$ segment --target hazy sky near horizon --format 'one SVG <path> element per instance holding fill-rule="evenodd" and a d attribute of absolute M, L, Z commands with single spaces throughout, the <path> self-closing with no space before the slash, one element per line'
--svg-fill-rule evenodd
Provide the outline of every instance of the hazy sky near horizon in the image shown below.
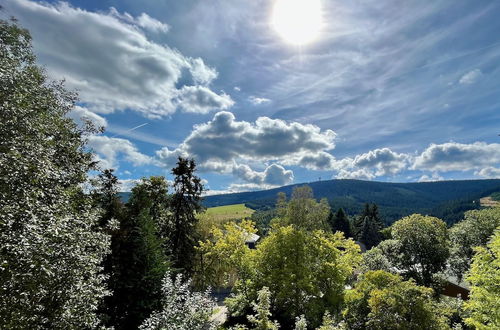
<path fill-rule="evenodd" d="M 178 156 L 194 157 L 199 166 L 199 174 L 212 192 L 254 190 L 287 184 L 337 178 L 407 182 L 452 179 L 500 178 L 500 19 L 500 2 L 456 0 L 438 1 L 357 0 L 352 1 L 318 0 L 321 18 L 311 17 L 305 9 L 296 17 L 286 11 L 278 17 L 294 23 L 280 35 L 272 23 L 276 0 L 85 0 L 64 2 L 52 1 L 4 0 L 2 17 L 15 16 L 22 26 L 30 30 L 38 60 L 52 79 L 65 79 L 67 88 L 79 91 L 80 101 L 71 118 L 85 117 L 106 128 L 105 133 L 89 137 L 89 144 L 104 167 L 114 167 L 126 191 L 134 181 L 146 175 L 168 175 Z M 318 23 L 319 34 L 300 45 L 289 42 L 303 26 Z"/>

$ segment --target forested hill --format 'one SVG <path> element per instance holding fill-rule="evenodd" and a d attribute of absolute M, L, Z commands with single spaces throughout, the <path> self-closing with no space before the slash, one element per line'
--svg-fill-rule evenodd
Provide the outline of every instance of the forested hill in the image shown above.
<path fill-rule="evenodd" d="M 278 192 L 285 192 L 289 197 L 294 187 L 306 184 L 312 188 L 316 198 L 327 198 L 333 209 L 342 207 L 351 215 L 359 213 L 364 203 L 371 202 L 378 204 L 381 212 L 388 224 L 411 213 L 420 213 L 438 216 L 450 224 L 455 222 L 461 218 L 463 211 L 480 207 L 477 199 L 491 194 L 500 190 L 500 179 L 448 181 L 413 183 L 394 183 L 354 180 L 336 180 L 320 181 L 286 186 L 268 190 L 208 196 L 203 200 L 206 207 L 245 203 L 249 208 L 260 209 L 274 207 Z"/>

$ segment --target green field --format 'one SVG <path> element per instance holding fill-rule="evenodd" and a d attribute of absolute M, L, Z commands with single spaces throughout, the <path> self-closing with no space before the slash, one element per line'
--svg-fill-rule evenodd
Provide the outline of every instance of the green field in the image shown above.
<path fill-rule="evenodd" d="M 209 208 L 203 213 L 199 215 L 202 218 L 206 217 L 221 221 L 230 220 L 237 220 L 246 218 L 251 216 L 254 210 L 246 207 L 245 204 L 233 204 L 231 205 L 221 206 Z"/>

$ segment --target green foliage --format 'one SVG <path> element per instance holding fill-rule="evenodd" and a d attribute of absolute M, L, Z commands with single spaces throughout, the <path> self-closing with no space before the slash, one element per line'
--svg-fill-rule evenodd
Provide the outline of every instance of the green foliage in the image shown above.
<path fill-rule="evenodd" d="M 418 286 L 412 281 L 404 281 L 400 276 L 381 271 L 371 271 L 364 274 L 356 284 L 355 288 L 346 292 L 345 308 L 342 313 L 348 329 L 382 329 L 386 330 L 395 329 L 448 329 L 447 321 L 435 308 L 435 304 L 432 299 L 432 289 Z"/>
<path fill-rule="evenodd" d="M 494 193 L 493 193 L 489 196 L 495 201 L 500 201 L 500 192 L 496 192 Z"/>
<path fill-rule="evenodd" d="M 472 258 L 474 254 L 474 247 L 483 246 L 488 242 L 489 238 L 500 224 L 500 208 L 487 208 L 482 210 L 469 211 L 465 215 L 465 219 L 454 225 L 449 232 L 451 244 L 451 253 L 449 261 L 451 272 L 460 280 L 469 269 Z"/>
<path fill-rule="evenodd" d="M 465 305 L 466 309 L 472 314 L 466 319 L 466 323 L 478 329 L 500 329 L 500 288 L 499 284 L 500 274 L 500 226 L 491 238 L 491 241 L 484 247 L 477 247 L 476 252 L 467 279 L 472 286 L 470 295 L 470 299 Z"/>
<path fill-rule="evenodd" d="M 99 229 L 99 210 L 92 210 L 92 200 L 80 189 L 86 181 L 87 172 L 95 167 L 90 153 L 85 152 L 85 135 L 92 131 L 90 127 L 78 129 L 73 121 L 66 117 L 76 101 L 76 95 L 65 90 L 62 84 L 49 81 L 43 71 L 36 65 L 29 33 L 12 22 L 0 20 L 0 316 L 0 329 L 76 329 L 97 327 L 99 322 L 96 313 L 100 300 L 110 292 L 105 289 L 101 263 L 109 248 L 109 237 Z"/>
<path fill-rule="evenodd" d="M 349 219 L 342 208 L 339 208 L 337 212 L 335 214 L 331 212 L 328 219 L 328 222 L 333 232 L 334 232 L 338 231 L 343 232 L 345 237 L 353 237 L 351 226 Z"/>
<path fill-rule="evenodd" d="M 271 321 L 271 293 L 267 287 L 263 287 L 257 294 L 257 303 L 253 303 L 253 308 L 256 314 L 248 316 L 250 323 L 254 325 L 254 330 L 275 330 L 279 329 L 279 324 L 275 321 Z"/>
<path fill-rule="evenodd" d="M 198 251 L 198 260 L 195 275 L 195 282 L 197 287 L 205 288 L 209 286 L 218 287 L 226 287 L 234 285 L 237 279 L 248 277 L 251 270 L 251 260 L 253 252 L 245 243 L 248 237 L 256 231 L 252 222 L 245 220 L 238 224 L 234 222 L 227 223 L 223 228 L 213 227 L 210 234 L 210 238 L 203 242 L 199 242 Z"/>
<path fill-rule="evenodd" d="M 255 223 L 258 230 L 258 234 L 262 236 L 264 236 L 268 233 L 270 225 L 272 219 L 276 218 L 277 214 L 277 212 L 275 208 L 271 208 L 273 209 L 258 210 L 253 213 L 250 219 Z"/>
<path fill-rule="evenodd" d="M 113 295 L 108 302 L 111 318 L 109 323 L 119 329 L 132 327 L 136 328 L 154 310 L 158 310 L 160 305 L 160 298 L 161 281 L 170 266 L 165 255 L 163 242 L 158 231 L 158 223 L 162 222 L 161 218 L 166 215 L 165 201 L 167 190 L 166 180 L 162 177 L 153 177 L 149 179 L 143 179 L 141 183 L 133 188 L 131 197 L 126 206 L 128 210 L 120 222 L 120 230 L 114 237 L 113 252 L 112 256 L 113 268 L 110 280 L 110 286 L 113 291 Z"/>
<path fill-rule="evenodd" d="M 300 315 L 302 316 L 296 317 L 295 327 L 295 330 L 307 330 L 307 321 L 304 315 Z"/>
<path fill-rule="evenodd" d="M 297 228 L 308 230 L 313 230 L 318 229 L 325 230 L 329 230 L 328 219 L 330 212 L 330 208 L 325 198 L 318 202 L 314 199 L 312 190 L 308 185 L 294 188 L 291 199 L 287 202 L 284 195 L 279 195 L 277 206 L 278 220 L 277 224 L 285 226 L 288 225 L 293 225 Z"/>
<path fill-rule="evenodd" d="M 378 210 L 378 206 L 375 204 L 366 204 L 362 214 L 358 217 L 354 223 L 354 232 L 356 239 L 364 244 L 368 250 L 377 245 L 381 242 L 383 237 L 381 231 L 383 228 L 383 222 L 380 217 Z"/>
<path fill-rule="evenodd" d="M 173 186 L 174 192 L 171 197 L 170 206 L 173 216 L 172 222 L 170 227 L 168 241 L 173 263 L 176 268 L 181 269 L 187 273 L 191 272 L 193 267 L 195 252 L 194 247 L 196 243 L 196 232 L 195 228 L 197 221 L 196 214 L 202 212 L 201 195 L 203 190 L 203 186 L 200 178 L 195 175 L 196 167 L 195 160 L 179 157 L 176 167 L 172 169 L 172 173 L 175 177 Z"/>
<path fill-rule="evenodd" d="M 440 219 L 433 217 L 416 214 L 403 218 L 392 225 L 392 235 L 397 244 L 398 255 L 391 260 L 397 268 L 403 270 L 405 275 L 413 278 L 420 284 L 428 286 L 432 283 L 432 278 L 434 274 L 444 270 L 446 266 L 446 262 L 449 255 L 449 242 L 446 224 Z"/>
<path fill-rule="evenodd" d="M 379 270 L 383 270 L 389 272 L 391 271 L 392 264 L 387 256 L 384 252 L 385 249 L 381 248 L 382 245 L 386 245 L 391 241 L 383 241 L 380 245 L 367 251 L 363 254 L 363 258 L 362 262 L 361 267 L 362 272 L 366 272 L 372 270 L 372 271 Z"/>
<path fill-rule="evenodd" d="M 162 293 L 161 304 L 161 308 L 153 313 L 142 324 L 138 329 L 145 330 L 214 330 L 217 328 L 215 323 L 211 318 L 216 304 L 210 297 L 208 292 L 200 293 L 190 291 L 190 281 L 184 282 L 181 275 L 177 275 L 175 281 L 171 280 L 170 273 L 167 273 L 163 280 L 161 289 Z"/>
<path fill-rule="evenodd" d="M 330 234 L 319 230 L 312 232 L 307 232 L 290 226 L 276 228 L 259 244 L 255 260 L 256 277 L 253 281 L 257 287 L 267 286 L 272 293 L 277 317 L 285 324 L 292 323 L 295 317 L 304 314 L 312 325 L 318 326 L 325 310 L 334 310 L 338 308 L 343 298 L 344 286 L 361 259 L 358 246 L 351 240 L 344 239 L 341 233 Z"/>

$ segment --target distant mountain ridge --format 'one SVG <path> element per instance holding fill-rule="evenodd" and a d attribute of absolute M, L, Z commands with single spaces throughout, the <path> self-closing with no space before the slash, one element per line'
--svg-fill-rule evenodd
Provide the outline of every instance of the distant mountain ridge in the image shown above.
<path fill-rule="evenodd" d="M 360 212 L 364 204 L 371 202 L 378 204 L 381 212 L 387 223 L 391 223 L 403 216 L 413 213 L 420 213 L 438 216 L 449 223 L 453 223 L 459 220 L 465 210 L 479 208 L 479 198 L 487 196 L 500 190 L 500 179 L 439 181 L 435 182 L 407 183 L 396 183 L 342 179 L 334 180 L 320 181 L 290 185 L 267 190 L 206 196 L 203 203 L 207 207 L 244 203 L 249 207 L 255 209 L 262 209 L 274 207 L 278 192 L 283 192 L 289 197 L 295 186 L 309 185 L 313 190 L 316 199 L 327 198 L 333 209 L 341 207 L 352 215 Z"/>

